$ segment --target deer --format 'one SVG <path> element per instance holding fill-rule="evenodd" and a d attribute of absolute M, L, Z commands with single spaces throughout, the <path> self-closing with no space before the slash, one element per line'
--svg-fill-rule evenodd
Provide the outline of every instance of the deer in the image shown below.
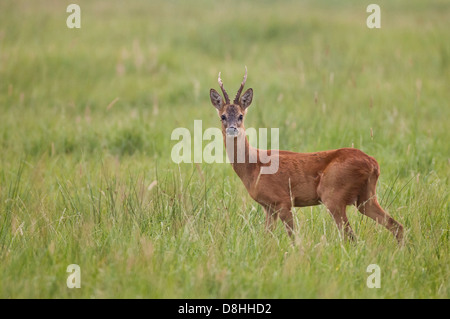
<path fill-rule="evenodd" d="M 223 97 L 214 89 L 210 88 L 210 98 L 212 105 L 216 108 L 221 124 L 224 144 L 233 169 L 241 180 L 252 199 L 262 206 L 265 213 L 265 227 L 268 231 L 273 232 L 278 217 L 282 222 L 289 236 L 294 239 L 294 222 L 292 208 L 314 206 L 323 204 L 334 219 L 341 237 L 348 241 L 354 241 L 356 238 L 347 218 L 346 211 L 347 206 L 354 205 L 360 213 L 374 220 L 389 230 L 401 245 L 403 238 L 403 225 L 385 212 L 378 202 L 376 192 L 376 187 L 380 172 L 380 166 L 374 158 L 355 148 L 343 148 L 307 153 L 303 153 L 280 150 L 261 150 L 251 146 L 246 135 L 244 121 L 247 111 L 253 100 L 253 89 L 249 88 L 242 94 L 247 78 L 247 67 L 245 67 L 245 76 L 232 103 L 225 89 L 219 72 L 218 81 Z M 278 170 L 271 174 L 261 174 L 262 168 L 268 165 L 260 159 L 264 151 L 270 156 L 275 156 L 278 161 Z M 244 160 L 238 160 L 238 144 L 243 147 Z M 257 158 L 251 161 L 250 157 Z"/>

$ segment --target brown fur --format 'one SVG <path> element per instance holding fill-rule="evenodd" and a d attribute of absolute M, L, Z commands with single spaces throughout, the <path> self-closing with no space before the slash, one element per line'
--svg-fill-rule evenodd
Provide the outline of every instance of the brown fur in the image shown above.
<path fill-rule="evenodd" d="M 380 172 L 379 165 L 374 158 L 357 149 L 347 148 L 310 153 L 299 153 L 287 151 L 278 151 L 279 167 L 277 172 L 273 174 L 260 174 L 261 167 L 267 165 L 261 162 L 260 157 L 261 151 L 250 146 L 245 135 L 244 119 L 239 120 L 240 115 L 244 116 L 253 96 L 252 89 L 247 90 L 237 104 L 225 103 L 217 92 L 211 88 L 210 94 L 212 103 L 217 108 L 219 117 L 226 116 L 222 121 L 222 130 L 225 146 L 231 141 L 234 145 L 234 159 L 230 159 L 234 170 L 241 180 L 252 198 L 262 206 L 266 213 L 266 226 L 271 231 L 278 216 L 285 225 L 288 234 L 292 236 L 294 228 L 292 212 L 292 207 L 300 207 L 324 204 L 334 219 L 340 231 L 344 231 L 345 238 L 353 239 L 354 235 L 346 215 L 346 205 L 355 205 L 361 213 L 373 219 L 384 226 L 393 233 L 400 243 L 403 237 L 403 226 L 395 220 L 379 206 L 376 196 L 376 185 Z M 245 162 L 237 163 L 237 146 L 240 142 L 245 144 Z M 226 133 L 229 128 L 240 130 L 238 136 L 230 139 Z M 256 154 L 258 159 L 256 163 L 250 163 L 249 158 L 250 154 Z"/>

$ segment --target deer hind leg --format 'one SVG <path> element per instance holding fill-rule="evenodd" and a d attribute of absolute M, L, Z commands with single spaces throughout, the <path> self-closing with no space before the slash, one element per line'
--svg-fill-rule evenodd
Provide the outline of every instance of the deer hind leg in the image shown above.
<path fill-rule="evenodd" d="M 326 207 L 334 219 L 341 234 L 343 234 L 345 239 L 353 241 L 356 238 L 350 225 L 346 213 L 346 207 L 351 201 L 352 195 L 354 191 L 354 185 L 344 188 L 340 185 L 335 185 L 333 174 L 322 178 L 317 190 L 321 201 Z"/>
<path fill-rule="evenodd" d="M 327 200 L 324 204 L 334 219 L 339 230 L 342 235 L 342 232 L 346 240 L 354 241 L 356 237 L 355 236 L 348 220 L 346 213 L 346 204 L 344 203 L 338 204 L 340 203 L 334 203 Z"/>
<path fill-rule="evenodd" d="M 377 200 L 375 193 L 373 196 L 366 198 L 362 198 L 358 200 L 357 205 L 358 210 L 363 214 L 371 218 L 391 231 L 396 238 L 399 243 L 402 243 L 403 237 L 403 226 L 382 209 Z"/>
<path fill-rule="evenodd" d="M 402 243 L 403 237 L 403 228 L 402 224 L 398 222 L 387 213 L 382 208 L 379 204 L 376 197 L 376 193 L 375 189 L 377 180 L 377 176 L 373 176 L 367 181 L 367 186 L 362 193 L 358 198 L 356 206 L 359 211 L 363 214 L 371 218 L 391 231 L 396 238 L 399 243 Z"/>

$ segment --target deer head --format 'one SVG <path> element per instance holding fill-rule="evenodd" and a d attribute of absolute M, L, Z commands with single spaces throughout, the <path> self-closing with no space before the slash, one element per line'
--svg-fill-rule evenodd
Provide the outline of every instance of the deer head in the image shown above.
<path fill-rule="evenodd" d="M 222 131 L 226 133 L 227 136 L 237 137 L 244 129 L 244 118 L 247 109 L 251 104 L 253 96 L 253 91 L 251 87 L 241 96 L 247 77 L 247 68 L 245 68 L 245 74 L 242 82 L 233 102 L 231 103 L 220 76 L 220 72 L 219 71 L 218 82 L 223 94 L 223 98 L 216 90 L 210 88 L 210 98 L 213 105 L 217 110 L 222 124 Z"/>

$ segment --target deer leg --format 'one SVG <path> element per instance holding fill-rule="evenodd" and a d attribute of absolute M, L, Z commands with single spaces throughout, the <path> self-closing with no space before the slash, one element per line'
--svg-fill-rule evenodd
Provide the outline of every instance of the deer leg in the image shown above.
<path fill-rule="evenodd" d="M 340 233 L 347 240 L 354 241 L 356 238 L 350 225 L 346 213 L 346 207 L 352 197 L 352 194 L 356 186 L 352 184 L 341 185 L 337 182 L 340 180 L 336 177 L 343 173 L 338 166 L 329 168 L 327 172 L 322 175 L 317 189 L 317 193 L 321 201 L 326 207 L 334 219 Z"/>
<path fill-rule="evenodd" d="M 365 187 L 358 197 L 356 205 L 358 210 L 363 214 L 371 218 L 391 231 L 396 239 L 401 245 L 403 238 L 403 226 L 382 209 L 377 200 L 376 193 L 376 186 L 378 175 L 374 174 L 375 175 L 370 176 Z"/>
<path fill-rule="evenodd" d="M 293 217 L 291 209 L 291 206 L 283 205 L 281 205 L 277 207 L 277 211 L 281 220 L 284 224 L 287 232 L 290 237 L 293 238 L 294 224 Z"/>
<path fill-rule="evenodd" d="M 348 240 L 353 241 L 355 240 L 355 236 L 351 227 L 348 220 L 346 213 L 346 207 L 345 203 L 343 204 L 324 203 L 330 213 L 334 219 L 339 230 L 341 234 L 343 234 L 345 239 Z"/>
<path fill-rule="evenodd" d="M 266 224 L 265 222 L 266 229 L 267 231 L 272 232 L 274 229 L 276 224 L 275 223 L 277 219 L 278 215 L 274 209 L 269 206 L 263 206 L 263 208 L 266 214 Z"/>
<path fill-rule="evenodd" d="M 371 197 L 364 201 L 362 200 L 358 200 L 357 205 L 357 209 L 363 214 L 371 218 L 391 231 L 396 238 L 399 243 L 402 243 L 403 237 L 403 226 L 382 209 L 375 196 Z"/>

